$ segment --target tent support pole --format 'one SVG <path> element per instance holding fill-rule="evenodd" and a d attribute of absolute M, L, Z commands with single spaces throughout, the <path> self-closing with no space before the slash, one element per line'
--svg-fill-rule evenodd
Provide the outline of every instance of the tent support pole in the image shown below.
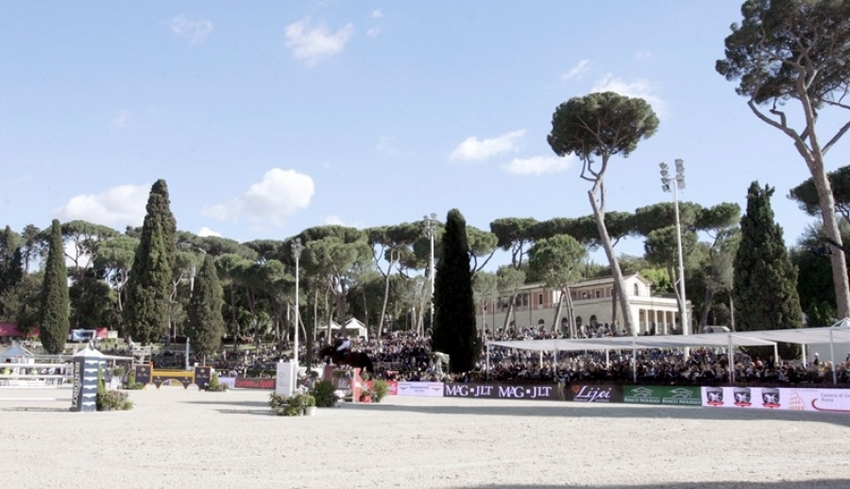
<path fill-rule="evenodd" d="M 830 326 L 830 356 L 831 366 L 833 381 L 834 385 L 837 385 L 837 374 L 835 365 L 834 350 L 834 345 L 833 330 Z"/>
<path fill-rule="evenodd" d="M 636 382 L 636 366 L 637 362 L 636 355 L 636 347 L 635 338 L 633 335 L 632 362 L 632 366 L 633 382 L 637 383 Z"/>
<path fill-rule="evenodd" d="M 490 344 L 488 341 L 486 344 L 486 356 L 485 363 L 486 369 L 485 376 L 486 380 L 489 380 L 490 368 Z"/>
<path fill-rule="evenodd" d="M 734 384 L 735 380 L 734 363 L 734 358 L 732 337 L 731 333 L 727 333 L 728 337 L 728 349 L 727 353 L 729 369 L 729 373 L 730 383 Z"/>

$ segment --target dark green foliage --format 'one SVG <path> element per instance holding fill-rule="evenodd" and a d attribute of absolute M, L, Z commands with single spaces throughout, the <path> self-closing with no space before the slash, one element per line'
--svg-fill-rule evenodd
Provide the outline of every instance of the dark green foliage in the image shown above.
<path fill-rule="evenodd" d="M 314 398 L 316 407 L 334 407 L 336 403 L 339 399 L 336 394 L 336 390 L 333 384 L 330 380 L 322 380 L 315 382 L 310 392 Z"/>
<path fill-rule="evenodd" d="M 116 299 L 115 293 L 106 282 L 96 277 L 91 269 L 87 269 L 73 282 L 69 290 L 69 296 L 71 303 L 70 321 L 75 329 L 93 329 L 117 324 L 118 320 L 115 307 Z"/>
<path fill-rule="evenodd" d="M 153 185 L 147 205 L 147 211 L 142 228 L 140 242 L 136 251 L 127 288 L 127 303 L 124 310 L 126 326 L 132 338 L 144 344 L 153 341 L 159 341 L 166 332 L 169 322 L 169 313 L 172 271 L 176 250 L 176 224 L 169 207 L 169 199 L 165 180 L 159 180 Z"/>
<path fill-rule="evenodd" d="M 379 403 L 387 396 L 389 391 L 389 387 L 386 381 L 380 379 L 376 379 L 372 381 L 372 386 L 370 390 L 370 394 L 373 402 Z"/>
<path fill-rule="evenodd" d="M 222 315 L 223 295 L 223 290 L 219 281 L 213 257 L 207 254 L 196 278 L 193 292 L 188 307 L 188 318 L 186 333 L 191 342 L 192 349 L 195 353 L 203 355 L 210 355 L 216 352 L 221 344 L 221 339 L 225 333 L 225 327 Z"/>
<path fill-rule="evenodd" d="M 798 269 L 797 288 L 802 309 L 808 313 L 810 308 L 813 304 L 828 305 L 834 310 L 836 302 L 829 254 L 840 252 L 834 247 L 826 244 L 818 239 L 823 229 L 819 226 L 810 228 L 800 240 L 798 245 L 790 250 L 790 257 L 792 262 Z M 845 234 L 842 242 L 847 243 L 848 236 Z"/>
<path fill-rule="evenodd" d="M 99 366 L 98 371 L 96 403 L 96 411 L 128 410 L 132 408 L 133 404 L 128 398 L 128 394 L 123 392 L 107 389 L 103 378 L 102 367 Z"/>
<path fill-rule="evenodd" d="M 749 96 L 758 104 L 800 97 L 799 88 L 803 87 L 817 109 L 825 101 L 840 97 L 844 92 L 850 79 L 850 65 L 846 61 L 850 55 L 850 3 L 845 0 L 747 0 L 741 5 L 742 23 L 732 25 L 732 32 L 725 40 L 725 58 L 716 62 L 716 70 L 728 80 L 740 80 L 737 94 Z M 796 83 L 801 77 L 806 83 Z"/>
<path fill-rule="evenodd" d="M 220 392 L 228 390 L 228 385 L 220 382 L 218 372 L 213 372 L 210 382 L 205 390 L 212 392 Z"/>
<path fill-rule="evenodd" d="M 619 154 L 627 158 L 637 147 L 638 141 L 653 136 L 660 122 L 649 104 L 643 99 L 626 97 L 613 92 L 602 92 L 572 98 L 558 107 L 553 115 L 552 131 L 546 139 L 554 152 L 560 156 L 574 154 L 587 162 L 595 156 L 600 157 Z M 583 176 L 595 179 L 596 175 L 586 174 L 592 168 L 587 164 Z"/>
<path fill-rule="evenodd" d="M 753 182 L 748 190 L 746 215 L 741 219 L 741 241 L 734 259 L 734 279 L 735 323 L 738 330 L 748 331 L 793 328 L 802 327 L 802 313 L 796 288 L 797 270 L 791 261 L 783 239 L 782 228 L 774 222 L 774 214 L 769 203 L 775 189 L 766 186 L 762 189 L 757 182 Z M 786 350 L 781 356 L 788 358 Z"/>
<path fill-rule="evenodd" d="M 69 318 L 69 296 L 67 271 L 65 263 L 64 244 L 62 237 L 60 224 L 58 220 L 53 220 L 50 236 L 49 250 L 45 268 L 45 273 L 41 293 L 39 317 L 40 337 L 44 349 L 51 354 L 60 354 L 64 349 L 70 327 Z"/>
<path fill-rule="evenodd" d="M 467 240 L 465 219 L 456 208 L 448 212 L 444 233 L 442 237 L 442 257 L 436 267 L 434 300 L 435 318 L 431 341 L 433 350 L 450 354 L 450 372 L 467 372 L 474 368 L 480 352 L 480 340 L 477 333 L 469 250 Z"/>
<path fill-rule="evenodd" d="M 17 285 L 22 281 L 24 274 L 22 253 L 21 251 L 22 239 L 7 226 L 4 231 L 0 232 L 0 321 L 9 321 L 14 314 L 13 296 Z"/>
<path fill-rule="evenodd" d="M 842 215 L 846 221 L 850 221 L 850 166 L 845 166 L 827 174 L 830 184 L 835 202 L 836 211 Z M 800 209 L 812 216 L 816 216 L 820 215 L 821 211 L 819 199 L 813 179 L 809 178 L 790 190 L 788 198 L 798 202 Z"/>

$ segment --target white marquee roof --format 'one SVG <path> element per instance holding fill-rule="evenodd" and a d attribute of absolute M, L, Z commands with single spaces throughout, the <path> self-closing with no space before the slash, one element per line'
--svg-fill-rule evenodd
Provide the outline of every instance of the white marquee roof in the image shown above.
<path fill-rule="evenodd" d="M 707 346 L 726 347 L 731 343 L 737 346 L 749 346 L 772 345 L 778 342 L 804 344 L 827 344 L 833 342 L 850 343 L 850 319 L 844 319 L 829 327 L 721 333 L 712 333 L 691 335 L 631 336 L 573 339 L 514 340 L 510 341 L 490 341 L 489 345 L 537 351 L 616 350 L 637 348 L 642 349 L 653 348 L 703 347 Z"/>

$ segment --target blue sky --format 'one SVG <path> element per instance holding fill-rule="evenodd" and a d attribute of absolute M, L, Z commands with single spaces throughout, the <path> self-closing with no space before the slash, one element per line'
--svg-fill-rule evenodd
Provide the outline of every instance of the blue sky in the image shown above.
<path fill-rule="evenodd" d="M 777 188 L 772 204 L 788 244 L 793 244 L 812 220 L 786 198 L 789 189 L 810 176 L 788 138 L 756 119 L 734 87 L 713 70 L 732 22 L 740 21 L 740 1 L 685 2 L 677 1 L 475 1 L 436 1 L 428 2 L 76 2 L 0 2 L 0 223 L 21 231 L 27 223 L 46 228 L 52 218 L 89 220 L 119 229 L 141 223 L 150 186 L 158 178 L 166 179 L 179 229 L 240 240 L 283 239 L 309 227 L 330 223 L 366 227 L 415 221 L 434 211 L 442 221 L 448 209 L 459 208 L 470 225 L 488 230 L 490 221 L 503 217 L 578 217 L 591 212 L 577 160 L 556 157 L 546 142 L 554 108 L 571 97 L 607 90 L 645 98 L 660 116 L 660 129 L 627 159 L 615 158 L 607 176 L 607 209 L 625 211 L 671 199 L 661 188 L 658 162 L 684 159 L 687 187 L 679 198 L 710 206 L 724 201 L 745 205 L 746 189 L 754 179 Z M 848 164 L 848 139 L 826 156 L 829 171 Z M 620 253 L 642 254 L 642 241 L 631 238 L 617 247 Z M 822 122 L 825 141 L 837 127 L 827 114 Z"/>

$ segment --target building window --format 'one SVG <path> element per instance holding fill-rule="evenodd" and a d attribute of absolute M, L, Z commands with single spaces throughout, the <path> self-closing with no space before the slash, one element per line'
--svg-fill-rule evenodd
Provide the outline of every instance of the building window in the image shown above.
<path fill-rule="evenodd" d="M 634 294 L 635 296 L 639 296 L 639 287 L 637 283 L 635 283 L 634 286 Z"/>
<path fill-rule="evenodd" d="M 595 296 L 596 298 L 600 298 L 601 296 L 601 292 L 600 290 L 596 290 L 595 292 Z"/>
<path fill-rule="evenodd" d="M 541 292 L 539 295 L 538 293 L 538 305 L 543 305 L 544 303 L 544 296 Z"/>

